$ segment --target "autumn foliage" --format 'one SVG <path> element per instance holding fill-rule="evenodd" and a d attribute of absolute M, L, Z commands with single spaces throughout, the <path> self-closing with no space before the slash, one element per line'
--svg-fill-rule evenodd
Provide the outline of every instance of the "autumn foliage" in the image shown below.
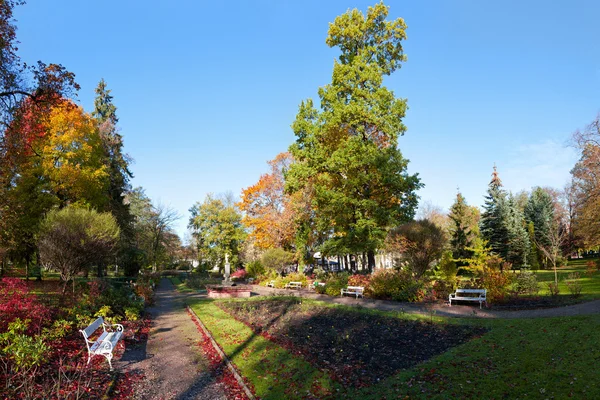
<path fill-rule="evenodd" d="M 285 183 L 284 174 L 293 160 L 290 153 L 281 153 L 273 160 L 268 162 L 272 170 L 268 173 L 262 175 L 257 183 L 243 190 L 242 197 L 239 207 L 245 214 L 243 222 L 247 227 L 251 228 L 251 235 L 257 247 L 264 249 L 275 248 L 289 248 L 293 242 L 295 232 L 294 221 L 295 215 L 293 202 L 291 197 L 285 193 L 284 188 Z"/>

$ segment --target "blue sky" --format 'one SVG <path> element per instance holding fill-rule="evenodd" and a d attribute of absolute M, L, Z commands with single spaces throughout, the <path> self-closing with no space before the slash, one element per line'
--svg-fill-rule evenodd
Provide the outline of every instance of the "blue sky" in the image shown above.
<path fill-rule="evenodd" d="M 189 216 L 187 209 L 210 193 L 239 192 L 257 181 L 268 168 L 266 162 L 287 149 L 295 139 L 290 127 L 302 99 L 317 98 L 317 88 L 329 83 L 336 51 L 325 46 L 328 23 L 351 7 L 366 10 L 373 1 L 302 1 L 266 0 L 218 2 L 182 0 L 176 2 L 105 0 L 101 2 L 74 0 L 31 0 L 16 10 L 20 56 L 27 62 L 42 61 L 60 63 L 75 73 L 80 84 L 79 102 L 87 111 L 92 111 L 95 86 L 104 77 L 113 94 L 127 151 L 135 160 L 133 186 L 142 186 L 153 200 L 171 205 L 183 216 L 176 230 L 183 236 Z M 410 161 L 409 172 L 418 172 L 425 186 L 420 192 L 421 200 L 448 209 L 459 187 L 469 203 L 480 206 L 495 162 L 506 188 L 515 192 L 537 186 L 563 187 L 578 156 L 567 144 L 572 132 L 591 122 L 600 110 L 600 1 L 427 1 L 388 1 L 391 20 L 402 16 L 409 27 L 404 48 L 409 60 L 385 83 L 399 97 L 408 98 L 407 134 L 399 139 L 399 148 Z"/>

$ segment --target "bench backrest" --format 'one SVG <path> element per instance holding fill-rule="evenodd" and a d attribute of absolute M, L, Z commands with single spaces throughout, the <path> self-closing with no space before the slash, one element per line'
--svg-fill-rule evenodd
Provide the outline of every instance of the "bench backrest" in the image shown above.
<path fill-rule="evenodd" d="M 80 331 L 84 334 L 84 335 L 86 339 L 90 337 L 104 322 L 103 317 L 98 317 L 95 321 L 83 330 Z"/>
<path fill-rule="evenodd" d="M 348 285 L 347 290 L 358 291 L 364 291 L 364 287 L 358 286 L 349 286 Z"/>
<path fill-rule="evenodd" d="M 486 289 L 457 289 L 456 292 L 457 295 L 462 294 L 483 294 L 485 297 L 486 293 Z"/>

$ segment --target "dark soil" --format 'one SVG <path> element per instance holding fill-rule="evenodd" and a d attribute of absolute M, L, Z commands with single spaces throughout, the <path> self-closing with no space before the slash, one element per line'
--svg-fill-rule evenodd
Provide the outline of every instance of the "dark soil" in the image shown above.
<path fill-rule="evenodd" d="M 229 302 L 219 304 L 223 309 L 252 328 L 256 332 L 281 345 L 293 353 L 301 355 L 317 368 L 328 371 L 331 376 L 345 386 L 358 387 L 367 386 L 392 375 L 402 369 L 409 368 L 415 365 L 486 332 L 483 328 L 436 324 L 385 317 L 363 312 L 341 310 L 336 308 L 302 305 L 297 299 L 288 300 L 271 300 L 251 302 Z"/>
<path fill-rule="evenodd" d="M 530 297 L 509 297 L 502 301 L 498 301 L 491 306 L 491 309 L 496 310 L 525 310 L 549 308 L 559 307 L 581 303 L 581 298 L 577 298 L 564 296 L 532 296 Z"/>

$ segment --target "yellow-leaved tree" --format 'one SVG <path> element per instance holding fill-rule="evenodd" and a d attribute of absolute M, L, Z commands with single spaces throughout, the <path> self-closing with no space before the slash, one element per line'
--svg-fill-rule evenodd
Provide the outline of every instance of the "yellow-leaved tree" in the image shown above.
<path fill-rule="evenodd" d="M 64 101 L 51 109 L 47 124 L 47 139 L 42 150 L 43 158 L 42 165 L 45 175 L 49 180 L 52 189 L 63 204 L 80 204 L 100 208 L 104 206 L 108 184 L 108 169 L 106 164 L 97 122 L 80 107 L 70 101 Z"/>

